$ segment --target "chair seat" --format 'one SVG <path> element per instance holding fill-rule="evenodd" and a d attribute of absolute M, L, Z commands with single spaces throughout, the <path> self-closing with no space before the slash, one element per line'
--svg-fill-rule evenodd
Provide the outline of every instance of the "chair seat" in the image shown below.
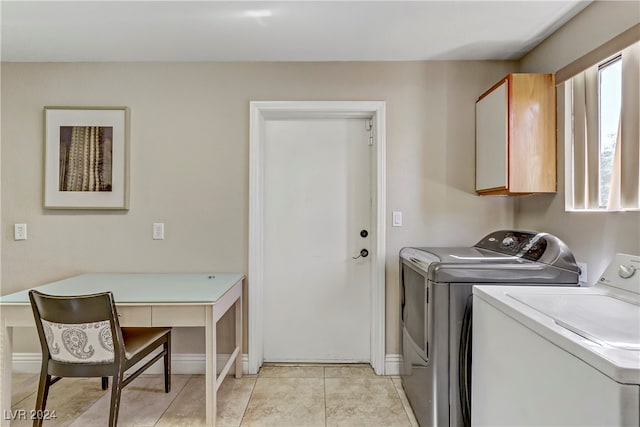
<path fill-rule="evenodd" d="M 121 328 L 124 340 L 125 356 L 128 360 L 134 358 L 140 351 L 148 348 L 150 344 L 170 333 L 171 328 L 161 327 L 123 327 Z"/>

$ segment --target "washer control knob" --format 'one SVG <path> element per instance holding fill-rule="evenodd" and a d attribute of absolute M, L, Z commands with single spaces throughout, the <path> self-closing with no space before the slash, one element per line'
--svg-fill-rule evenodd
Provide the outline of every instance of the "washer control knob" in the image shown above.
<path fill-rule="evenodd" d="M 620 265 L 618 273 L 620 277 L 625 279 L 629 278 L 633 276 L 636 270 L 635 267 L 631 266 L 624 265 Z"/>
<path fill-rule="evenodd" d="M 516 239 L 515 238 L 511 236 L 506 236 L 502 241 L 502 245 L 508 247 L 512 246 L 516 243 Z"/>

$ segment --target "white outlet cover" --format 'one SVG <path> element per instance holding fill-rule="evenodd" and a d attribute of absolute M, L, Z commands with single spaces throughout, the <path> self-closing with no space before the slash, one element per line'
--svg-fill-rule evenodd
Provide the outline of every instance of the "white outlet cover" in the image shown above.
<path fill-rule="evenodd" d="M 587 270 L 587 264 L 582 262 L 577 262 L 579 269 L 580 267 L 580 271 L 579 282 L 582 283 L 586 283 L 588 279 Z"/>
<path fill-rule="evenodd" d="M 27 240 L 27 225 L 23 223 L 21 224 L 14 224 L 14 240 L 17 241 L 23 240 Z"/>
<path fill-rule="evenodd" d="M 163 240 L 164 238 L 164 223 L 153 223 L 153 239 L 156 240 Z"/>

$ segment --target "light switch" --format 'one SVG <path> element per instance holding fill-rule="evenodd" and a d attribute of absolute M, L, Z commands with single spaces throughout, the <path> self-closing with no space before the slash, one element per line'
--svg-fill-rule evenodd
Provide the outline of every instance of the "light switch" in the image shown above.
<path fill-rule="evenodd" d="M 156 240 L 163 240 L 164 238 L 164 223 L 153 223 L 153 239 Z"/>
<path fill-rule="evenodd" d="M 24 224 L 14 224 L 14 240 L 16 241 L 23 240 L 27 240 L 27 224 L 22 223 Z"/>
<path fill-rule="evenodd" d="M 392 216 L 392 226 L 395 227 L 400 227 L 403 225 L 402 212 L 400 211 L 393 211 Z"/>

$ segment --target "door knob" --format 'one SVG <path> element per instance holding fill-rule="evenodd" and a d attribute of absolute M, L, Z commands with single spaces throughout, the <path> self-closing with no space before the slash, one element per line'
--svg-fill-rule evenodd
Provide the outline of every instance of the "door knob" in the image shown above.
<path fill-rule="evenodd" d="M 351 257 L 354 259 L 357 259 L 361 257 L 365 258 L 367 257 L 369 253 L 367 249 L 362 249 L 360 252 L 359 256 L 355 257 Z"/>

